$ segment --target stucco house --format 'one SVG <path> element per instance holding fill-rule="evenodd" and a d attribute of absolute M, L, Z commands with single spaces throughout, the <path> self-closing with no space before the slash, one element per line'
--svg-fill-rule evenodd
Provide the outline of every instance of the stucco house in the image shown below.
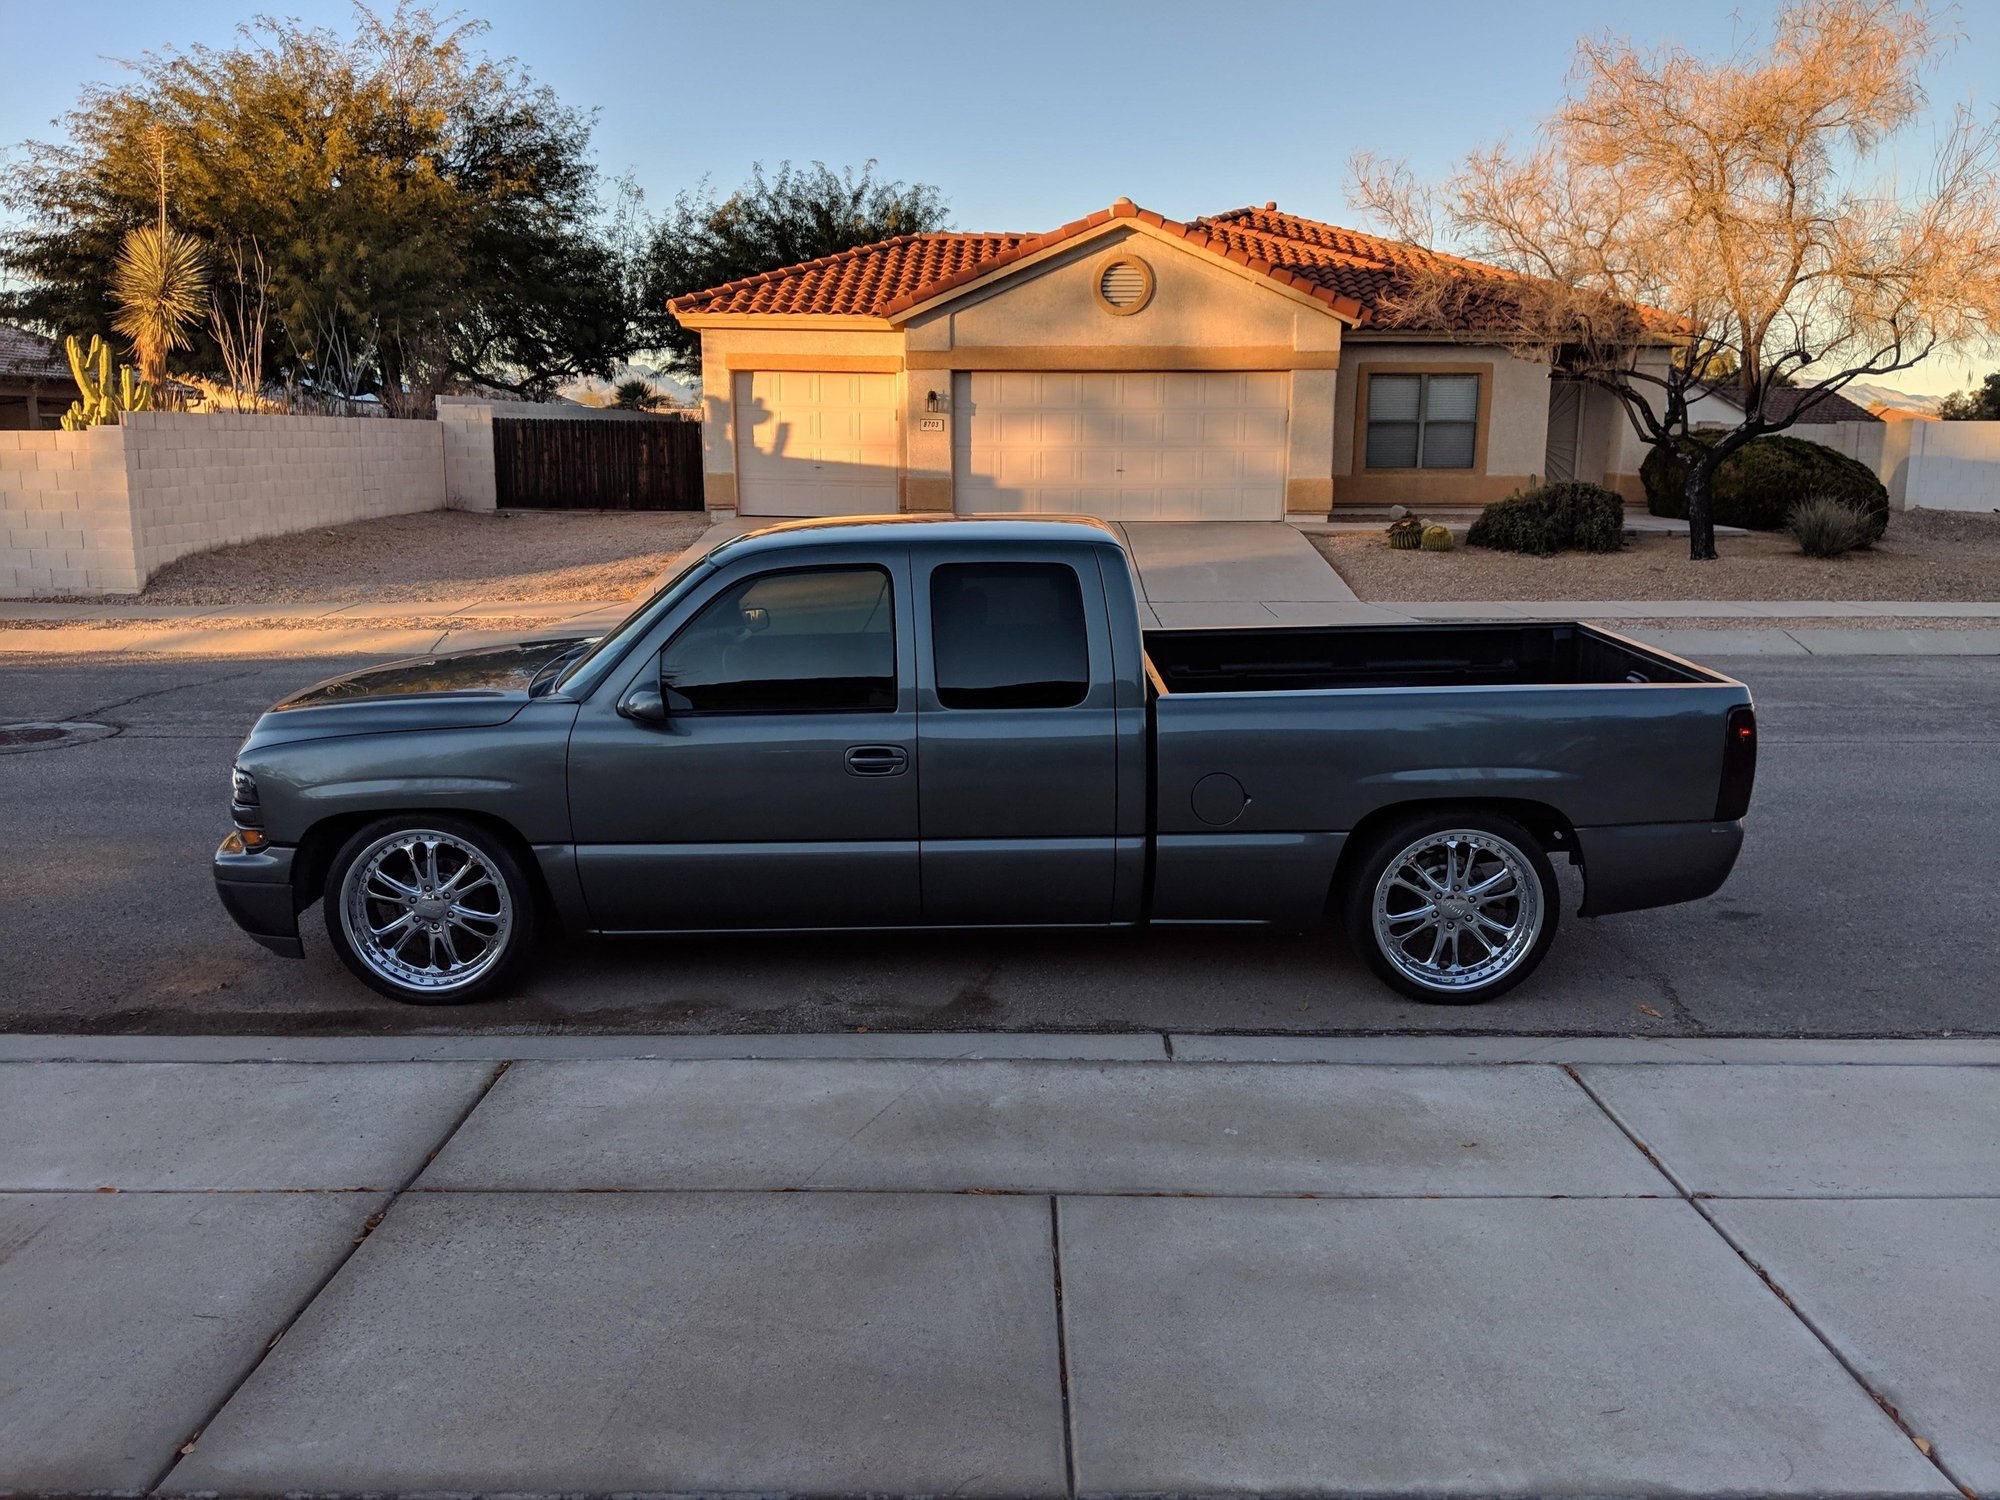
<path fill-rule="evenodd" d="M 1488 503 L 1539 477 L 1597 480 L 1639 505 L 1642 448 L 1610 397 L 1458 329 L 1390 327 L 1382 309 L 1417 254 L 1415 248 L 1282 212 L 1273 203 L 1179 223 L 1125 200 L 1045 234 L 932 233 L 895 238 L 675 299 L 670 311 L 703 339 L 705 492 L 712 513 L 779 516 L 894 512 L 1079 513 L 1126 520 L 1314 520 L 1385 507 Z"/>

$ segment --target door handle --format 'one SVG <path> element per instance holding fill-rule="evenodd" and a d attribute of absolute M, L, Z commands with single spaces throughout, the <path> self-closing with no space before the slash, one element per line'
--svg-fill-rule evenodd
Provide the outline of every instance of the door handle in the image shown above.
<path fill-rule="evenodd" d="M 884 745 L 864 745 L 850 748 L 846 753 L 846 763 L 849 774 L 859 776 L 890 776 L 902 774 L 908 766 L 909 754 L 903 747 Z"/>

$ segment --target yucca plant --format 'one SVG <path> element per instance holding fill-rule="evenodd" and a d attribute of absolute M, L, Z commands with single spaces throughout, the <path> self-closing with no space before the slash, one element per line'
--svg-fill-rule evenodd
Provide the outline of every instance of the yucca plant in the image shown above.
<path fill-rule="evenodd" d="M 118 310 L 112 321 L 114 329 L 130 340 L 142 379 L 157 386 L 166 379 L 166 362 L 170 350 L 188 347 L 187 334 L 207 312 L 207 279 L 201 245 L 191 236 L 167 226 L 150 226 L 127 232 L 114 266 L 110 292 Z"/>

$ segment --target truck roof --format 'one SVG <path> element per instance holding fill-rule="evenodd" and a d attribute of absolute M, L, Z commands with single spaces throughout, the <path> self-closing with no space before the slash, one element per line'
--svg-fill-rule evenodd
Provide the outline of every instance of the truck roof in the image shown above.
<path fill-rule="evenodd" d="M 998 542 L 1087 542 L 1122 546 L 1122 539 L 1110 525 L 1092 517 L 963 517 L 948 515 L 885 515 L 818 518 L 777 522 L 722 541 L 706 554 L 713 559 L 725 551 L 783 551 L 821 539 L 848 541 L 878 541 L 900 545 L 951 544 L 976 528 L 982 539 Z"/>

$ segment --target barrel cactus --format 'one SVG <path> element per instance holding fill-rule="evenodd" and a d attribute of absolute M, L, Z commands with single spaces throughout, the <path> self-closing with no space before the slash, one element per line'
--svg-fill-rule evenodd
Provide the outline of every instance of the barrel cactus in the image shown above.
<path fill-rule="evenodd" d="M 1438 552 L 1451 550 L 1453 546 L 1452 536 L 1448 528 L 1442 525 L 1433 524 L 1422 529 L 1420 544 L 1422 550 Z"/>
<path fill-rule="evenodd" d="M 1422 520 L 1414 516 L 1406 516 L 1392 521 L 1388 529 L 1388 537 L 1391 548 L 1399 550 L 1414 550 L 1419 547 L 1425 528 Z"/>

